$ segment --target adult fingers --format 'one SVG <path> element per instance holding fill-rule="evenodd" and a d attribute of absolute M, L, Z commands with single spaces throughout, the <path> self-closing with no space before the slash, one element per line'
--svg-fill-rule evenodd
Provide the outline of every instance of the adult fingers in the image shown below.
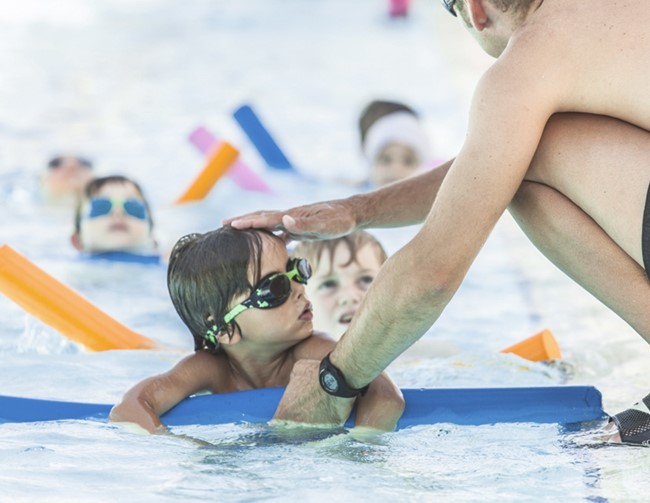
<path fill-rule="evenodd" d="M 252 213 L 224 219 L 222 223 L 225 225 L 230 225 L 236 229 L 265 228 L 273 230 L 277 230 L 281 228 L 281 222 L 283 213 L 278 211 L 258 211 Z"/>

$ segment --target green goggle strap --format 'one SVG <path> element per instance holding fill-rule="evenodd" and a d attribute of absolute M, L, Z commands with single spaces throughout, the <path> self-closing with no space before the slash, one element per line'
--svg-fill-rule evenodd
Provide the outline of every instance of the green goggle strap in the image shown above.
<path fill-rule="evenodd" d="M 242 303 L 235 307 L 224 316 L 224 325 L 227 325 L 229 323 L 236 317 L 244 311 L 254 306 L 250 305 L 245 305 Z"/>

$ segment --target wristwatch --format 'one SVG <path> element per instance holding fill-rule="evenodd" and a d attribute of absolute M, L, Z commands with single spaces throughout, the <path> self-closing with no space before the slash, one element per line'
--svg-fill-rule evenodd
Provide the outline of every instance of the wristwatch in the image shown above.
<path fill-rule="evenodd" d="M 350 387 L 347 383 L 341 371 L 331 363 L 329 357 L 331 352 L 321 361 L 319 373 L 319 382 L 324 391 L 333 396 L 349 398 L 357 397 L 359 395 L 363 396 L 367 392 L 369 384 L 359 389 Z"/>

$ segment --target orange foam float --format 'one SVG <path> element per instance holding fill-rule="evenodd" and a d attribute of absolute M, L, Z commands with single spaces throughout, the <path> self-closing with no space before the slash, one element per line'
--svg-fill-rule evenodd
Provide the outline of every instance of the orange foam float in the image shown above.
<path fill-rule="evenodd" d="M 82 296 L 38 267 L 6 244 L 0 247 L 0 291 L 10 298 L 28 312 L 70 339 L 83 345 L 88 349 L 98 351 L 117 349 L 161 349 L 156 342 L 131 330 L 108 315 Z"/>
<path fill-rule="evenodd" d="M 217 144 L 209 155 L 206 163 L 195 179 L 185 191 L 175 202 L 175 204 L 181 204 L 189 202 L 201 200 L 206 197 L 217 181 L 222 177 L 235 161 L 239 155 L 239 151 L 228 142 L 222 141 Z"/>
<path fill-rule="evenodd" d="M 501 351 L 503 353 L 512 353 L 531 361 L 538 361 L 557 360 L 561 359 L 561 352 L 558 344 L 554 336 L 551 331 L 547 329 L 543 330 Z"/>

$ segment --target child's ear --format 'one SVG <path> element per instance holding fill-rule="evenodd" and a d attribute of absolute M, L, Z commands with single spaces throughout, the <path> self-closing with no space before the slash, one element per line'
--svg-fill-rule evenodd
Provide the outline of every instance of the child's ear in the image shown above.
<path fill-rule="evenodd" d="M 217 338 L 219 344 L 224 345 L 232 345 L 236 344 L 241 341 L 241 336 L 239 331 L 236 327 L 231 335 L 225 328 L 218 333 Z"/>
<path fill-rule="evenodd" d="M 241 340 L 241 336 L 237 327 L 233 326 L 234 329 L 230 335 L 226 327 L 222 328 L 219 332 L 215 334 L 217 328 L 214 324 L 211 329 L 208 333 L 209 333 L 212 338 L 216 335 L 216 340 L 217 344 L 222 345 L 232 345 L 237 343 Z M 212 315 L 207 318 L 208 323 L 212 323 L 214 319 Z"/>
<path fill-rule="evenodd" d="M 76 249 L 80 251 L 84 250 L 83 249 L 83 245 L 80 238 L 79 232 L 75 232 L 71 235 L 70 239 L 72 246 Z"/>

